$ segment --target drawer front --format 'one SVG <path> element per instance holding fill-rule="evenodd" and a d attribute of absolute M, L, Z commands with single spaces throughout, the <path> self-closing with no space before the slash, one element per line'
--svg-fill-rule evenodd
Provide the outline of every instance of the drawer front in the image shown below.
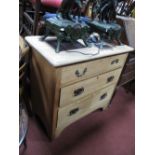
<path fill-rule="evenodd" d="M 118 55 L 110 57 L 109 57 L 107 65 L 107 71 L 113 70 L 122 66 L 124 66 L 126 59 L 128 55 L 129 54 L 124 54 L 122 55 Z"/>
<path fill-rule="evenodd" d="M 60 108 L 59 107 L 58 116 L 57 128 L 61 127 L 65 125 L 67 125 L 73 122 L 95 110 L 102 107 L 105 109 L 108 105 L 110 99 L 113 93 L 115 86 L 116 85 L 112 85 L 103 89 L 99 90 L 96 92 L 81 99 L 76 102 L 73 103 L 67 106 Z"/>
<path fill-rule="evenodd" d="M 112 85 L 104 89 L 102 89 L 100 90 L 95 93 L 94 92 L 94 96 L 92 100 L 93 105 L 92 103 L 92 108 L 96 106 L 99 106 L 100 105 L 104 108 L 102 109 L 106 109 L 109 103 L 110 102 L 105 102 L 107 99 L 109 101 L 110 100 L 112 96 L 116 85 Z"/>
<path fill-rule="evenodd" d="M 68 104 L 70 104 L 75 101 L 94 92 L 96 92 L 98 90 L 113 84 L 117 82 L 119 78 L 122 68 L 116 70 L 103 74 L 102 74 L 93 78 L 87 79 L 89 80 L 84 80 L 75 84 L 65 87 L 61 89 L 60 103 L 60 107 L 64 106 Z"/>
<path fill-rule="evenodd" d="M 87 110 L 88 112 L 88 109 L 90 105 L 89 105 L 91 102 L 93 96 L 89 95 L 87 96 L 82 99 L 78 100 L 78 101 L 71 104 L 67 106 L 60 108 L 59 107 L 58 116 L 57 127 L 60 127 L 64 125 L 62 124 L 67 125 L 69 124 L 67 123 L 71 123 L 75 121 L 80 118 L 82 118 L 79 116 L 82 116 Z"/>
<path fill-rule="evenodd" d="M 61 86 L 63 87 L 70 84 L 92 77 L 96 76 L 96 75 L 100 74 L 113 70 L 122 66 L 123 66 L 127 57 L 127 54 L 123 54 L 121 55 L 113 56 L 97 60 L 84 63 L 73 65 L 67 67 L 63 67 L 61 73 Z"/>
<path fill-rule="evenodd" d="M 62 130 L 72 123 L 82 118 L 92 112 L 98 109 L 103 107 L 105 110 L 104 106 L 105 108 L 105 104 L 107 106 L 109 104 L 110 100 L 104 100 L 106 101 L 102 102 L 102 104 L 97 104 L 93 106 L 90 106 L 92 107 L 86 109 L 86 108 L 81 110 L 81 112 L 79 112 L 79 113 L 75 118 L 75 116 L 73 117 L 72 115 L 72 119 L 68 120 L 66 118 L 66 122 L 63 117 L 60 122 L 56 122 L 58 123 L 57 126 L 56 131 L 56 135 L 59 135 Z"/>
<path fill-rule="evenodd" d="M 119 69 L 103 74 L 102 74 L 98 76 L 98 80 L 96 84 L 95 83 L 95 87 L 97 87 L 99 89 L 106 87 L 110 85 L 118 82 L 122 69 L 123 68 L 119 68 Z"/>

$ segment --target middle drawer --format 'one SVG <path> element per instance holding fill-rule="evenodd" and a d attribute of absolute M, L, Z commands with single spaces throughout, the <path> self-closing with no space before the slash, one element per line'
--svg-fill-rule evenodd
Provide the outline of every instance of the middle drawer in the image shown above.
<path fill-rule="evenodd" d="M 98 90 L 108 86 L 117 82 L 119 78 L 120 74 L 122 70 L 122 68 L 103 74 L 99 75 L 93 78 L 87 79 L 89 80 L 84 80 L 75 84 L 65 87 L 61 89 L 60 102 L 60 107 L 70 104 L 75 101 L 94 92 Z"/>

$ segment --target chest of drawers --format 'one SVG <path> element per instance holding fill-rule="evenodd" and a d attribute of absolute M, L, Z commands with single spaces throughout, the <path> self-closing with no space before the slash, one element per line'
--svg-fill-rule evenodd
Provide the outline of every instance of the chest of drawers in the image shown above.
<path fill-rule="evenodd" d="M 67 126 L 83 117 L 96 110 L 100 108 L 105 109 L 107 108 L 110 102 L 112 96 L 114 92 L 122 71 L 124 65 L 126 61 L 129 51 L 132 51 L 132 48 L 128 48 L 124 49 L 124 52 L 118 53 L 113 54 L 90 59 L 90 56 L 87 56 L 87 60 L 78 62 L 80 59 L 74 63 L 55 65 L 54 62 L 49 60 L 45 54 L 45 53 L 38 52 L 42 50 L 36 48 L 35 43 L 31 38 L 26 39 L 30 44 L 32 48 L 31 71 L 31 95 L 33 110 L 35 114 L 39 117 L 46 130 L 47 133 L 50 138 L 54 138 L 58 136 Z M 62 58 L 63 52 L 59 54 L 56 54 L 55 59 L 56 59 L 58 55 Z M 46 45 L 43 50 L 48 50 L 46 47 Z"/>

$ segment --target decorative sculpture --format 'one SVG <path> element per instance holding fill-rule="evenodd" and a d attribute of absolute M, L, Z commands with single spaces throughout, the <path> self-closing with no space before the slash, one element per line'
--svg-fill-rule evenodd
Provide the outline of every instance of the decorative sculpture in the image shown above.
<path fill-rule="evenodd" d="M 58 17 L 61 18 L 65 19 L 72 20 L 71 14 L 72 15 L 74 15 L 72 14 L 80 16 L 82 7 L 82 1 L 80 0 L 63 0 L 62 4 L 58 11 Z"/>
<path fill-rule="evenodd" d="M 57 38 L 57 43 L 56 52 L 59 52 L 60 50 L 61 43 L 64 41 L 68 41 L 74 44 L 78 39 L 82 39 L 86 46 L 89 46 L 91 41 L 89 39 L 91 34 L 95 32 L 99 34 L 100 38 L 100 44 L 99 48 L 103 48 L 104 46 L 104 42 L 110 42 L 118 44 L 121 44 L 120 37 L 122 29 L 121 26 L 116 23 L 116 13 L 115 9 L 119 0 L 85 0 L 85 3 L 90 4 L 92 5 L 91 18 L 90 20 L 82 21 L 83 17 L 81 16 L 84 2 L 84 0 L 63 0 L 61 6 L 57 12 L 56 17 L 54 18 L 50 18 L 45 21 L 46 29 L 46 33 L 44 37 L 42 38 L 43 40 L 52 32 Z"/>
<path fill-rule="evenodd" d="M 88 45 L 86 41 L 86 40 L 89 34 L 88 31 L 89 31 L 89 27 L 87 24 L 83 23 L 80 22 L 80 18 L 82 6 L 82 1 L 80 0 L 63 0 L 62 4 L 60 8 L 57 13 L 56 17 L 54 18 L 50 18 L 45 21 L 46 29 L 46 33 L 44 37 L 42 39 L 44 40 L 50 33 L 50 32 L 54 33 L 57 37 L 57 43 L 56 52 L 59 52 L 60 50 L 60 46 L 62 41 L 68 41 L 72 43 L 76 42 L 78 39 L 82 39 L 87 47 Z M 76 18 L 76 14 L 78 18 L 77 20 Z"/>
<path fill-rule="evenodd" d="M 118 1 L 116 0 L 90 0 L 93 1 L 92 14 L 92 20 L 87 22 L 87 24 L 91 27 L 91 31 L 94 32 L 96 32 L 101 35 L 100 36 L 101 40 L 103 43 L 104 45 L 104 41 L 108 41 L 118 43 L 116 44 L 121 44 L 120 37 L 122 29 L 120 25 L 116 23 L 116 13 L 115 9 L 117 5 Z"/>

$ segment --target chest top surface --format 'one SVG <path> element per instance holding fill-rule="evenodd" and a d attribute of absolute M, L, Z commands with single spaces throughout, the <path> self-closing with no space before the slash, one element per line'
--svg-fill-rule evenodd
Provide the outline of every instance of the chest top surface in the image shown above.
<path fill-rule="evenodd" d="M 56 39 L 55 37 L 46 37 L 48 38 L 44 41 L 41 41 L 41 36 L 28 36 L 25 38 L 28 43 L 33 48 L 45 58 L 49 63 L 55 67 L 59 67 L 62 66 L 76 63 L 81 62 L 92 60 L 99 58 L 101 58 L 113 55 L 122 54 L 128 52 L 132 52 L 133 50 L 133 48 L 126 45 L 118 46 L 114 46 L 109 48 L 101 49 L 100 50 L 96 47 L 82 47 L 70 50 L 63 50 L 59 52 L 61 53 L 56 53 L 52 43 L 53 40 L 57 40 Z"/>

